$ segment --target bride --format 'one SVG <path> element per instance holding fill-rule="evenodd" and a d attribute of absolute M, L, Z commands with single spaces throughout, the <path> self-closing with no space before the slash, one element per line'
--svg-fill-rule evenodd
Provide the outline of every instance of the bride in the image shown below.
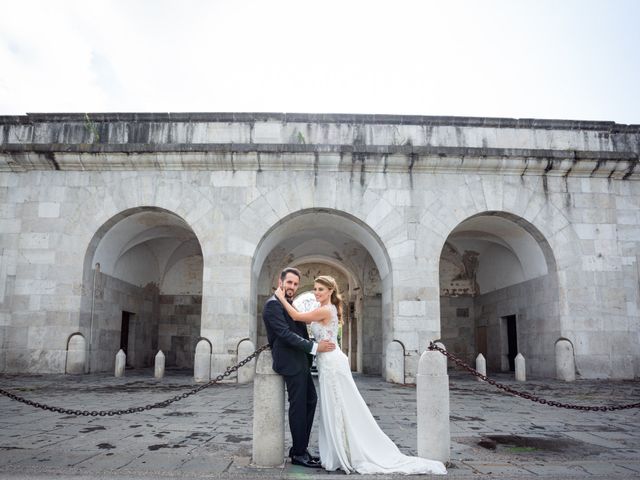
<path fill-rule="evenodd" d="M 339 348 L 329 352 L 318 354 L 320 424 L 319 429 L 319 450 L 322 466 L 329 471 L 340 469 L 347 473 L 356 472 L 363 474 L 385 473 L 422 474 L 446 474 L 445 466 L 441 462 L 403 455 L 396 446 L 379 427 L 361 396 L 353 380 L 347 357 Z M 304 313 L 298 311 L 286 301 L 284 292 L 280 287 L 276 291 L 276 295 L 292 318 L 297 321 L 308 323 L 316 341 L 329 340 L 337 344 L 337 335 L 342 315 L 342 300 L 338 292 L 336 281 L 331 276 L 320 276 L 315 279 L 314 294 L 320 306 L 314 310 Z"/>

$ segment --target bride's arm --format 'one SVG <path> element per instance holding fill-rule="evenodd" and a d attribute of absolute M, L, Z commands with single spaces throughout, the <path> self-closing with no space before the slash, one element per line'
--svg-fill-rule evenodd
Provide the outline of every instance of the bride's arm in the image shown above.
<path fill-rule="evenodd" d="M 281 289 L 280 288 L 276 290 L 276 296 L 280 301 L 291 317 L 294 320 L 306 323 L 319 322 L 324 322 L 329 316 L 329 311 L 327 307 L 320 307 L 309 312 L 300 312 L 287 302 Z"/>

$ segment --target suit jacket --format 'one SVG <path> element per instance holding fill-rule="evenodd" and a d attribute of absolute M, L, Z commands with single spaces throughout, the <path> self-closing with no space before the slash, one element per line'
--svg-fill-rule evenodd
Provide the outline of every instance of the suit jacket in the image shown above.
<path fill-rule="evenodd" d="M 289 316 L 284 307 L 274 294 L 266 302 L 263 311 L 263 320 L 266 326 L 268 341 L 271 347 L 273 360 L 273 370 L 282 375 L 295 375 L 303 369 L 309 369 L 313 358 L 310 354 L 314 342 L 310 341 L 305 323 L 295 321 Z"/>

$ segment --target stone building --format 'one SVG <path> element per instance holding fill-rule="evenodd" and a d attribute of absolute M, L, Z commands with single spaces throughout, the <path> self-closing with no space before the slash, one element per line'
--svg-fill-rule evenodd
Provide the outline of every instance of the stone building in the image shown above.
<path fill-rule="evenodd" d="M 600 122 L 434 117 L 280 114 L 191 114 L 36 114 L 0 117 L 0 372 L 110 371 L 119 348 L 125 348 L 129 366 L 149 366 L 159 348 L 165 353 L 168 366 L 193 368 L 196 343 L 202 342 L 214 375 L 236 360 L 243 341 L 258 345 L 266 341 L 260 313 L 282 267 L 293 264 L 303 270 L 302 292 L 311 289 L 313 276 L 325 272 L 337 277 L 346 300 L 343 346 L 354 370 L 413 383 L 420 354 L 436 338 L 467 361 L 484 352 L 490 371 L 508 371 L 517 352 L 526 356 L 528 374 L 551 378 L 556 372 L 554 349 L 559 338 L 571 342 L 577 374 L 585 378 L 635 378 L 640 373 L 640 166 L 640 126 Z"/>

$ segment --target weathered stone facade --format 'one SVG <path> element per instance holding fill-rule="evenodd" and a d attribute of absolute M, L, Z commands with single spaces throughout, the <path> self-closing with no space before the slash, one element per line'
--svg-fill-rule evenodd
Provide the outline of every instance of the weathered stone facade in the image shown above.
<path fill-rule="evenodd" d="M 260 305 L 271 292 L 279 269 L 292 263 L 313 272 L 324 266 L 349 284 L 341 287 L 348 300 L 348 341 L 344 342 L 355 370 L 398 378 L 385 372 L 387 348 L 404 350 L 404 381 L 414 382 L 419 358 L 430 340 L 440 339 L 449 349 L 471 361 L 482 351 L 489 371 L 510 369 L 516 352 L 524 354 L 529 375 L 555 376 L 555 344 L 565 338 L 573 346 L 576 372 L 583 377 L 636 378 L 640 373 L 640 166 L 640 127 L 612 123 L 478 118 L 257 114 L 40 114 L 0 118 L 0 372 L 65 372 L 70 339 L 85 338 L 88 359 L 85 370 L 110 371 L 122 342 L 128 343 L 133 366 L 151 366 L 158 348 L 163 350 L 169 366 L 190 366 L 200 338 L 211 344 L 211 375 L 235 361 L 241 341 L 260 342 Z"/>

